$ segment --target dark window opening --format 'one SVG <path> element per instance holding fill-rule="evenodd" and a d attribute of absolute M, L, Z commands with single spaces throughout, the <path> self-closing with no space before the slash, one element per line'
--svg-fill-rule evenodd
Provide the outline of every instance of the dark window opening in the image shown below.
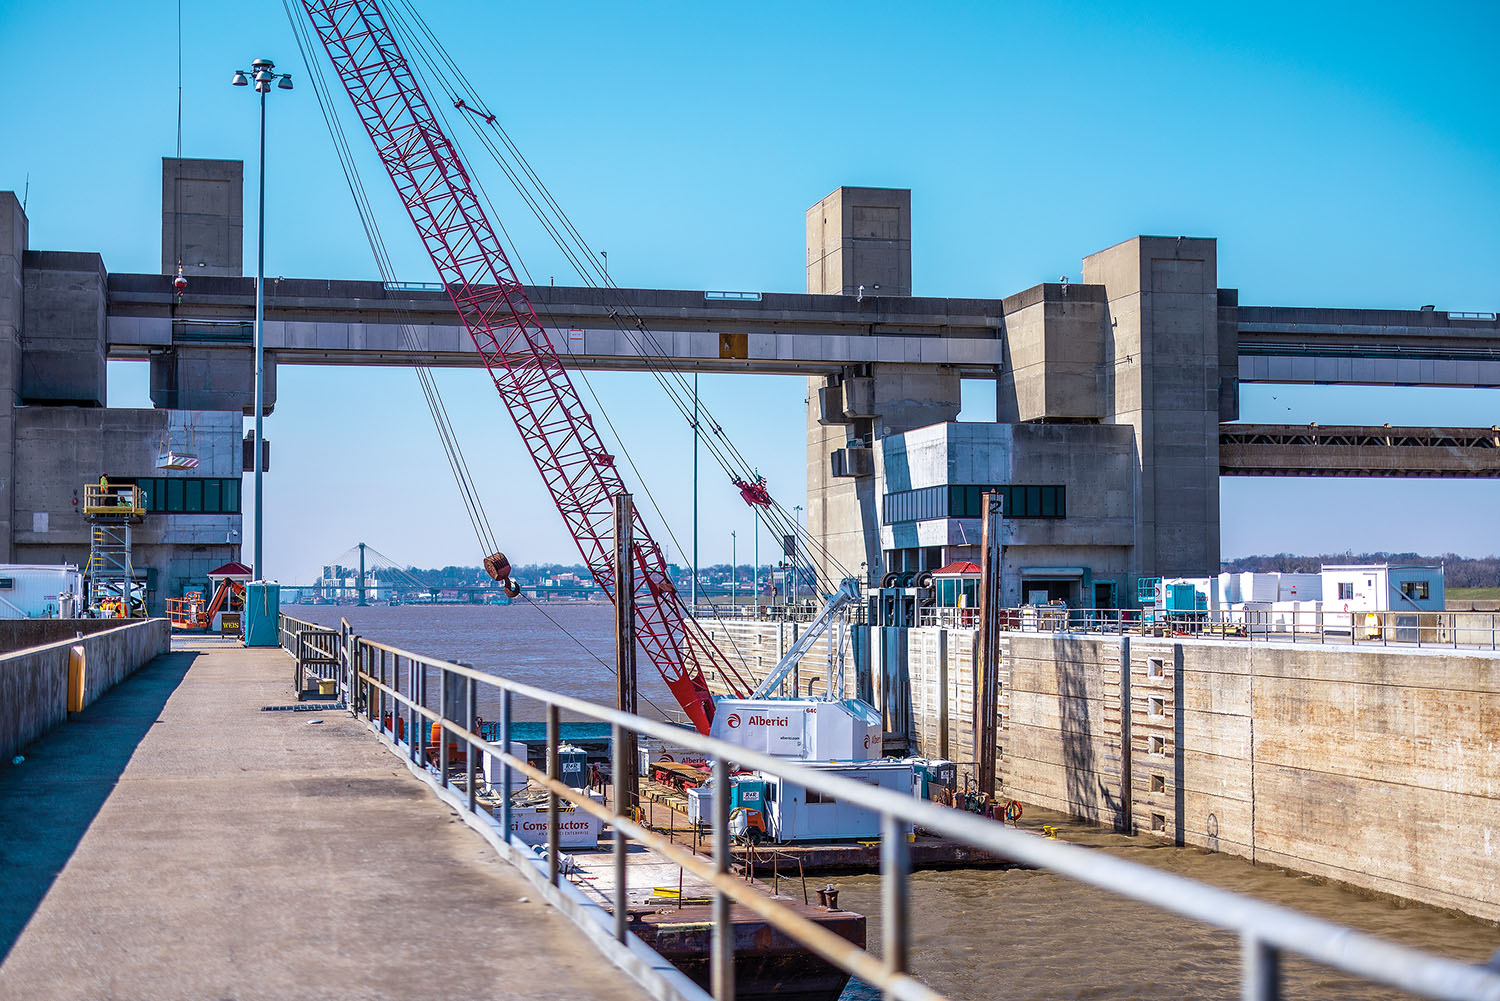
<path fill-rule="evenodd" d="M 896 524 L 947 518 L 977 518 L 982 516 L 983 495 L 987 492 L 996 492 L 1002 495 L 1004 518 L 1066 518 L 1066 487 L 1059 485 L 946 485 L 888 493 L 883 497 L 882 516 L 885 524 Z"/>
<path fill-rule="evenodd" d="M 135 483 L 143 493 L 143 505 L 148 512 L 172 514 L 240 514 L 240 481 L 236 478 L 205 478 L 155 477 L 151 478 L 138 478 Z"/>

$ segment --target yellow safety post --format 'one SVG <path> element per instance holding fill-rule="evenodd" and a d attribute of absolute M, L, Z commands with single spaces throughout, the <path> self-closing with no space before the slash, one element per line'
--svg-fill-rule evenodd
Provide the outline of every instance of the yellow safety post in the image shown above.
<path fill-rule="evenodd" d="M 84 708 L 86 676 L 86 667 L 85 648 L 81 645 L 74 645 L 69 652 L 67 703 L 67 711 L 71 713 L 82 712 Z"/>

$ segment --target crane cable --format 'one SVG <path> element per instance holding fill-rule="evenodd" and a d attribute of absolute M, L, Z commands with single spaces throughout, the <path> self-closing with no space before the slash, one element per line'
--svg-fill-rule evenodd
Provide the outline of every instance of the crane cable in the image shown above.
<path fill-rule="evenodd" d="M 283 0 L 284 11 L 292 25 L 299 51 L 313 81 L 315 95 L 373 254 L 384 282 L 394 282 L 394 269 L 366 190 L 336 113 L 321 61 L 310 57 L 315 50 L 302 19 L 293 13 L 290 0 Z M 499 547 L 440 393 L 427 366 L 417 366 L 419 380 L 478 541 L 486 553 L 498 552 Z M 612 673 L 616 669 L 596 655 L 576 636 L 523 592 L 524 599 L 571 640 Z M 678 543 L 660 508 L 610 421 L 611 429 L 673 541 Z M 420 350 L 412 324 L 402 323 L 401 328 L 408 347 L 415 351 Z M 730 634 L 731 643 L 742 663 L 749 663 L 734 636 Z M 671 718 L 662 708 L 645 696 L 639 696 L 666 719 Z M 508 242 L 513 242 L 496 214 L 496 219 Z M 409 312 L 409 304 L 397 300 L 398 308 Z M 590 386 L 590 394 L 600 403 Z"/>
<path fill-rule="evenodd" d="M 454 106 L 474 113 L 463 117 L 580 276 L 591 288 L 619 292 L 619 288 L 599 265 L 591 249 L 521 151 L 485 105 L 463 73 L 409 0 L 397 0 L 451 72 L 451 78 L 428 51 L 426 44 L 403 23 L 400 9 L 394 10 L 393 27 L 406 27 L 409 47 L 429 68 L 450 95 L 457 90 L 473 105 L 454 99 Z M 649 369 L 688 423 L 697 430 L 702 422 L 693 418 L 691 386 L 679 365 L 668 355 L 645 322 L 628 303 L 621 302 L 609 311 L 616 325 L 643 355 L 654 359 L 660 366 Z M 753 482 L 758 475 L 702 402 L 711 433 L 702 437 L 711 453 L 732 479 Z M 848 569 L 774 498 L 772 507 L 757 511 L 772 531 L 800 539 L 806 551 L 817 552 L 844 576 L 850 576 Z M 476 116 L 498 136 L 516 163 L 513 167 L 475 120 Z M 643 341 L 619 317 L 620 308 L 629 314 Z M 420 66 L 408 63 L 413 73 L 420 73 Z"/>
<path fill-rule="evenodd" d="M 385 284 L 395 282 L 395 274 L 385 242 L 377 224 L 368 193 L 358 172 L 344 132 L 339 126 L 329 86 L 324 76 L 321 62 L 310 57 L 312 43 L 302 19 L 293 13 L 289 0 L 283 0 L 283 7 L 293 28 L 300 54 L 309 71 L 318 105 L 329 133 L 379 271 Z M 466 513 L 482 551 L 487 554 L 499 551 L 494 533 L 433 375 L 428 367 L 418 365 L 415 371 L 447 460 L 459 489 Z M 405 342 L 411 350 L 420 350 L 413 325 L 404 321 L 399 325 Z M 406 301 L 395 300 L 398 310 L 410 315 L 410 307 Z"/>

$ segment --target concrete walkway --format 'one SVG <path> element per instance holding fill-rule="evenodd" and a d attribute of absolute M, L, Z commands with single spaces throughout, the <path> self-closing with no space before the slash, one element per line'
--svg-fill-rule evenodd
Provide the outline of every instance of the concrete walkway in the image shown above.
<path fill-rule="evenodd" d="M 24 764 L 0 767 L 0 997 L 29 999 L 484 998 L 643 998 L 644 993 L 597 953 L 564 917 L 530 897 L 529 885 L 346 713 L 260 712 L 261 705 L 289 703 L 290 663 L 283 653 L 202 644 L 158 658 L 71 721 L 26 749 Z"/>

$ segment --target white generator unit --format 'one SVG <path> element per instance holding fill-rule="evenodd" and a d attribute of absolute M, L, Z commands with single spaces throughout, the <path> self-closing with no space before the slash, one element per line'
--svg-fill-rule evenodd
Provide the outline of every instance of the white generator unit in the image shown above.
<path fill-rule="evenodd" d="M 485 782 L 503 795 L 511 794 L 527 786 L 528 778 L 513 766 L 510 771 L 510 786 L 508 790 L 499 789 L 503 778 L 503 764 L 501 760 L 490 753 L 486 751 L 483 755 L 483 771 Z M 509 752 L 512 756 L 524 761 L 527 757 L 527 748 L 524 743 L 512 741 L 509 746 Z M 497 742 L 489 742 L 489 746 L 497 748 L 501 745 Z"/>
<path fill-rule="evenodd" d="M 772 756 L 813 761 L 864 761 L 880 756 L 882 749 L 881 717 L 874 708 L 858 700 L 756 699 L 717 699 L 710 735 L 715 738 Z"/>
<path fill-rule="evenodd" d="M 75 618 L 83 613 L 83 574 L 73 565 L 0 565 L 0 619 L 53 618 Z"/>

